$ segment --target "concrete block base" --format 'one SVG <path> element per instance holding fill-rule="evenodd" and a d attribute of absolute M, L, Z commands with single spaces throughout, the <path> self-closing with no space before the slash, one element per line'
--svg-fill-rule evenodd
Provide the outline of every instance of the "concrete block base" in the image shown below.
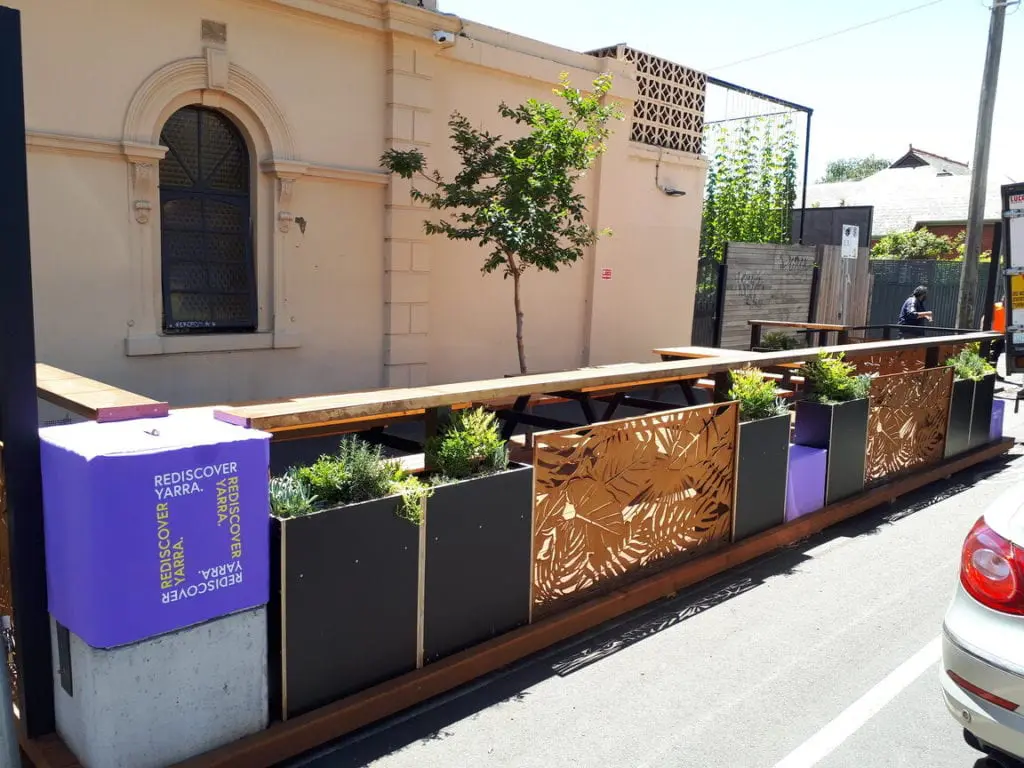
<path fill-rule="evenodd" d="M 71 695 L 64 688 L 61 681 L 56 625 L 51 619 L 57 731 L 85 768 L 163 768 L 268 727 L 267 631 L 265 607 L 222 618 L 128 646 L 107 650 L 90 647 L 74 634 L 69 635 Z"/>

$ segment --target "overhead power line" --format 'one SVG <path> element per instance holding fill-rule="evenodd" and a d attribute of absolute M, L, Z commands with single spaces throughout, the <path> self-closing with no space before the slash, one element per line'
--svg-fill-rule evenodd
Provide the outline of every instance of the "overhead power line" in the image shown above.
<path fill-rule="evenodd" d="M 939 4 L 945 0 L 931 0 L 931 1 L 853 26 L 835 31 L 807 40 L 723 65 L 709 70 L 713 72 L 793 50 L 808 45 L 871 26 Z"/>

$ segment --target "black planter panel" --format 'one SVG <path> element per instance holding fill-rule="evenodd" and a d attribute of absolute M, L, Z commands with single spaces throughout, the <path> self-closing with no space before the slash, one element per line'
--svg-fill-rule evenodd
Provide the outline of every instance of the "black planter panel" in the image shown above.
<path fill-rule="evenodd" d="M 991 374 L 975 384 L 975 392 L 972 413 L 970 437 L 970 448 L 974 449 L 986 445 L 989 441 L 996 378 Z"/>
<path fill-rule="evenodd" d="M 834 405 L 827 405 L 805 401 L 798 402 L 794 443 L 815 448 L 826 448 L 828 452 L 826 476 L 826 505 L 864 491 L 865 479 L 869 402 L 867 398 Z"/>
<path fill-rule="evenodd" d="M 781 524 L 785 521 L 785 514 L 790 428 L 790 415 L 786 414 L 774 418 L 741 423 L 737 472 L 737 483 L 734 525 L 734 540 L 738 541 Z"/>
<path fill-rule="evenodd" d="M 397 500 L 391 498 L 345 507 L 285 522 L 282 535 L 285 626 L 283 649 L 285 663 L 284 694 L 288 716 L 294 716 L 355 693 L 416 668 L 418 637 L 419 528 L 395 515 Z"/>
<path fill-rule="evenodd" d="M 968 380 L 954 381 L 951 396 L 950 413 L 945 452 L 945 457 L 949 458 L 969 450 L 975 388 L 974 382 Z"/>
<path fill-rule="evenodd" d="M 424 594 L 424 660 L 428 663 L 524 625 L 529 621 L 532 555 L 533 467 L 517 467 L 507 472 L 439 487 L 427 503 L 425 587 Z"/>

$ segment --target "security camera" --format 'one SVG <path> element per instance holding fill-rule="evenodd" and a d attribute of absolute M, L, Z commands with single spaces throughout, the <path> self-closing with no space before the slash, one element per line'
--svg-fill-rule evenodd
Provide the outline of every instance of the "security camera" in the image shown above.
<path fill-rule="evenodd" d="M 442 30 L 435 30 L 433 33 L 433 41 L 439 45 L 452 45 L 455 41 L 455 37 L 453 33 Z"/>

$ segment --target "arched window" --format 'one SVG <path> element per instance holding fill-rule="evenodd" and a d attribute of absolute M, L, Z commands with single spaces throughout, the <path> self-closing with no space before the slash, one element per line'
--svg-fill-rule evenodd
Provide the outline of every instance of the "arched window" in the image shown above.
<path fill-rule="evenodd" d="M 236 126 L 221 112 L 191 105 L 175 112 L 164 125 L 160 141 L 169 150 L 160 164 L 161 245 L 163 312 L 164 333 L 215 333 L 255 331 L 259 322 L 251 215 L 250 184 L 250 155 L 245 139 Z"/>

